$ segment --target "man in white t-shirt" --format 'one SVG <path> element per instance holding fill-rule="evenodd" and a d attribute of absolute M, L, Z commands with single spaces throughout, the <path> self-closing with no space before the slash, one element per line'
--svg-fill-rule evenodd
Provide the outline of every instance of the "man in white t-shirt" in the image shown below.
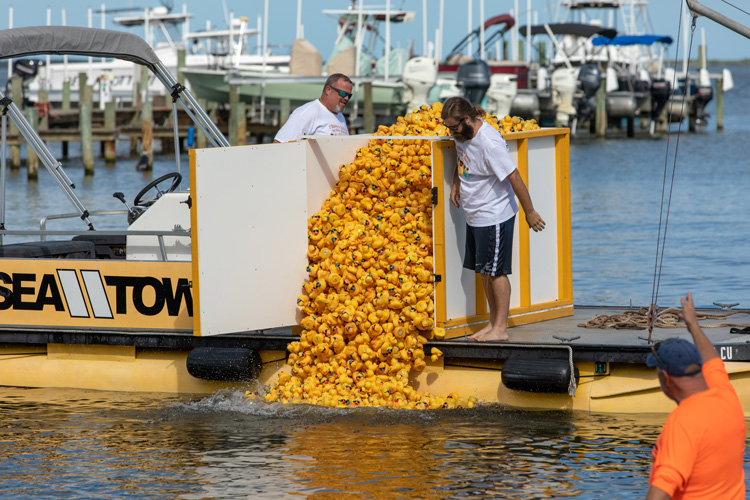
<path fill-rule="evenodd" d="M 512 270 L 512 246 L 515 218 L 518 208 L 516 196 L 524 210 L 529 227 L 535 231 L 542 231 L 546 224 L 534 208 L 527 188 L 509 154 L 507 145 L 501 134 L 481 118 L 485 113 L 483 109 L 473 107 L 469 101 L 460 97 L 452 97 L 445 102 L 442 109 L 443 122 L 455 140 L 458 160 L 450 195 L 451 202 L 458 208 L 462 203 L 467 224 L 466 251 L 463 266 L 480 274 L 490 308 L 490 320 L 487 326 L 468 338 L 483 341 L 508 341 L 507 322 L 510 303 L 510 283 L 508 276 Z"/>
<path fill-rule="evenodd" d="M 302 135 L 349 135 L 346 120 L 342 113 L 352 95 L 352 81 L 345 74 L 337 73 L 327 78 L 320 98 L 302 105 L 293 112 L 274 138 L 274 142 L 288 142 L 297 140 Z"/>

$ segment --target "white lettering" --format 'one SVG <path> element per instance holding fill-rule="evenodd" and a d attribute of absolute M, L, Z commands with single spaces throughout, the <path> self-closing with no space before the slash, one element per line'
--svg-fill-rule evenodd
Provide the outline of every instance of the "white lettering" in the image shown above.
<path fill-rule="evenodd" d="M 71 317 L 80 317 L 89 318 L 88 310 L 84 300 L 81 288 L 75 270 L 58 270 L 57 272 L 68 307 L 69 312 Z"/>
<path fill-rule="evenodd" d="M 113 314 L 105 291 L 103 281 L 99 271 L 89 270 L 82 270 L 81 273 L 94 316 L 96 318 L 113 318 Z"/>

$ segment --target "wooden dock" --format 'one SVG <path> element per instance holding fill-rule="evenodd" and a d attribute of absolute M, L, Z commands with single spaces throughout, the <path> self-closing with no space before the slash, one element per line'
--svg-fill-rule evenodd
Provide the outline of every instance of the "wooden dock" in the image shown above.
<path fill-rule="evenodd" d="M 99 141 L 102 158 L 111 163 L 116 159 L 116 141 L 121 140 L 130 140 L 130 155 L 135 156 L 146 156 L 148 160 L 147 169 L 153 166 L 154 142 L 160 142 L 162 153 L 173 153 L 175 149 L 174 124 L 176 119 L 180 150 L 186 147 L 207 147 L 206 138 L 199 130 L 193 129 L 190 117 L 178 106 L 175 118 L 171 103 L 163 96 L 157 96 L 145 102 L 140 102 L 140 93 L 134 91 L 135 102 L 120 107 L 114 102 L 107 102 L 104 109 L 94 108 L 93 87 L 86 84 L 86 76 L 84 72 L 78 76 L 81 86 L 87 90 L 80 93 L 79 103 L 72 103 L 64 98 L 59 108 L 49 103 L 45 92 L 40 92 L 38 102 L 25 107 L 16 102 L 24 115 L 42 140 L 46 143 L 62 142 L 63 157 L 67 157 L 69 143 L 80 143 L 85 173 L 91 176 L 94 172 L 94 143 Z M 220 130 L 227 135 L 232 145 L 269 142 L 278 130 L 279 125 L 254 123 L 243 109 L 215 103 L 200 102 Z M 9 168 L 18 168 L 22 167 L 21 147 L 27 142 L 10 120 L 6 140 L 10 149 Z M 25 162 L 29 178 L 37 178 L 39 160 L 34 152 L 27 149 Z M 22 84 L 19 76 L 11 78 L 11 95 L 22 95 Z M 186 143 L 191 134 L 194 139 L 192 144 Z"/>

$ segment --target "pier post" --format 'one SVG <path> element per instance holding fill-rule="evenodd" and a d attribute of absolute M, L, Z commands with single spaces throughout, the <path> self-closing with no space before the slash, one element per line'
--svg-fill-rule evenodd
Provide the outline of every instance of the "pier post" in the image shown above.
<path fill-rule="evenodd" d="M 229 120 L 229 140 L 231 145 L 246 145 L 246 112 L 245 103 L 240 101 L 239 94 L 239 85 L 230 85 L 229 92 L 230 122 Z"/>
<path fill-rule="evenodd" d="M 183 74 L 183 70 L 186 66 L 186 50 L 183 48 L 177 50 L 177 75 L 178 82 L 184 84 L 185 78 Z"/>
<path fill-rule="evenodd" d="M 49 114 L 51 107 L 49 100 L 49 91 L 38 91 L 38 104 L 42 107 L 40 108 L 39 123 L 39 130 L 49 130 Z"/>
<path fill-rule="evenodd" d="M 607 125 L 606 102 L 606 76 L 602 81 L 596 95 L 595 129 L 596 136 L 602 138 L 606 136 Z"/>
<path fill-rule="evenodd" d="M 364 82 L 364 94 L 363 117 L 364 133 L 373 133 L 375 130 L 374 111 L 373 107 L 372 88 L 372 81 Z"/>
<path fill-rule="evenodd" d="M 94 175 L 94 170 L 93 142 L 92 133 L 92 128 L 93 88 L 87 84 L 87 74 L 82 71 L 79 75 L 79 126 L 81 138 L 81 151 L 84 170 L 85 175 Z"/>
<path fill-rule="evenodd" d="M 38 180 L 38 176 L 39 158 L 27 141 L 26 149 L 27 169 L 27 180 Z M 38 132 L 39 114 L 39 110 L 34 106 L 25 109 L 25 115 L 27 120 L 35 131 Z"/>
<path fill-rule="evenodd" d="M 239 90 L 237 85 L 229 85 L 228 101 L 229 109 L 228 138 L 229 142 L 233 146 L 237 145 L 236 138 L 236 106 L 239 99 Z"/>
<path fill-rule="evenodd" d="M 207 143 L 207 139 L 205 135 L 199 128 L 196 128 L 195 137 L 195 143 L 194 147 L 200 149 L 206 148 Z M 206 99 L 198 99 L 199 105 L 204 109 L 208 111 L 208 103 Z M 212 120 L 215 123 L 213 115 L 210 115 Z"/>
<path fill-rule="evenodd" d="M 113 100 L 112 101 L 106 102 L 104 112 L 104 129 L 112 134 L 113 140 L 108 140 L 103 142 L 103 155 L 106 163 L 114 163 L 116 159 L 116 107 L 117 103 Z"/>
<path fill-rule="evenodd" d="M 518 60 L 521 61 L 525 61 L 525 49 L 524 40 L 519 40 L 518 43 Z"/>
<path fill-rule="evenodd" d="M 65 80 L 62 85 L 62 94 L 61 109 L 66 111 L 71 109 L 70 95 L 71 93 L 71 85 L 70 80 Z M 62 157 L 67 159 L 69 145 L 68 141 L 62 141 Z"/>
<path fill-rule="evenodd" d="M 655 126 L 655 130 L 660 133 L 666 133 L 668 128 L 670 124 L 669 122 L 670 106 L 668 102 L 668 105 L 664 107 L 660 116 L 657 121 Z"/>
<path fill-rule="evenodd" d="M 724 105 L 723 101 L 724 97 L 723 92 L 723 77 L 716 80 L 716 127 L 718 132 L 724 129 Z"/>
<path fill-rule="evenodd" d="M 237 105 L 237 145 L 246 145 L 247 141 L 247 119 L 246 102 L 240 101 Z"/>
<path fill-rule="evenodd" d="M 541 67 L 546 65 L 546 45 L 544 41 L 540 42 L 539 43 L 539 66 Z"/>
<path fill-rule="evenodd" d="M 281 127 L 285 124 L 289 117 L 290 113 L 290 99 L 281 99 L 280 104 L 279 127 Z"/>
<path fill-rule="evenodd" d="M 11 119 L 9 122 L 9 134 L 18 137 L 18 143 L 9 147 L 10 151 L 9 164 L 10 168 L 15 169 L 20 168 L 21 164 L 20 146 L 22 139 L 19 131 Z M 11 88 L 12 98 L 15 104 L 21 109 L 23 109 L 22 86 L 21 76 L 15 75 L 11 77 Z"/>
<path fill-rule="evenodd" d="M 141 155 L 146 155 L 148 159 L 146 170 L 153 170 L 153 107 L 151 101 L 147 99 L 143 104 L 141 110 Z"/>
<path fill-rule="evenodd" d="M 71 83 L 69 79 L 63 82 L 62 90 L 62 94 L 61 109 L 66 110 L 71 109 Z"/>

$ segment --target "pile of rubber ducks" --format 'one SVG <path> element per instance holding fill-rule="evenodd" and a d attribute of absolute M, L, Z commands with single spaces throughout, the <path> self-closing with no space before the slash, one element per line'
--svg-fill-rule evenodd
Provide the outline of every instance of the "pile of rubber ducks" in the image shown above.
<path fill-rule="evenodd" d="M 442 397 L 416 391 L 409 383 L 410 372 L 425 370 L 428 359 L 436 363 L 443 352 L 433 347 L 427 355 L 424 348 L 429 338 L 443 338 L 442 329 L 434 329 L 431 164 L 430 142 L 418 137 L 449 135 L 440 118 L 442 103 L 413 110 L 389 127 L 381 126 L 366 147 L 359 148 L 353 161 L 340 167 L 339 180 L 320 210 L 308 220 L 308 280 L 296 302 L 303 312 L 301 340 L 288 344 L 290 373 L 281 373 L 276 384 L 264 395 L 268 402 L 303 403 L 337 407 L 369 406 L 414 409 L 473 407 L 476 398 L 463 399 L 454 393 Z M 489 116 L 485 119 L 495 127 L 523 127 L 530 123 L 508 117 L 502 120 Z"/>

